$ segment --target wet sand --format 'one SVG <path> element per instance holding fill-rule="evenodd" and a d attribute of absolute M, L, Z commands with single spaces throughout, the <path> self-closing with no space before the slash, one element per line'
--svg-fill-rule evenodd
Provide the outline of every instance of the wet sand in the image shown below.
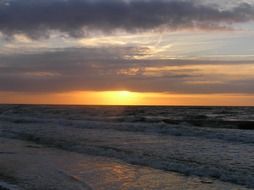
<path fill-rule="evenodd" d="M 25 189 L 28 190 L 48 190 L 52 189 L 57 190 L 84 190 L 88 189 L 101 190 L 133 190 L 137 189 L 176 190 L 183 189 L 192 190 L 226 190 L 246 190 L 248 189 L 234 184 L 219 181 L 196 177 L 190 177 L 171 172 L 164 171 L 146 167 L 132 165 L 115 159 L 76 153 L 48 147 L 26 141 L 16 140 L 5 138 L 0 138 L 0 189 L 21 190 Z"/>

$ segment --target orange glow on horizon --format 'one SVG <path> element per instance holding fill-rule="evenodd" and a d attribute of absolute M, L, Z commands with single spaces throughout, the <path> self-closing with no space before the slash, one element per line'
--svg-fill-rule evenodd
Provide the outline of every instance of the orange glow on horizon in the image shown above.
<path fill-rule="evenodd" d="M 189 106 L 193 105 L 200 106 L 254 106 L 254 96 L 250 94 L 179 94 L 142 92 L 120 91 L 80 91 L 76 92 L 56 93 L 37 93 L 5 92 L 0 93 L 0 103 L 15 104 L 55 104 L 78 105 L 176 105 L 184 105 Z"/>

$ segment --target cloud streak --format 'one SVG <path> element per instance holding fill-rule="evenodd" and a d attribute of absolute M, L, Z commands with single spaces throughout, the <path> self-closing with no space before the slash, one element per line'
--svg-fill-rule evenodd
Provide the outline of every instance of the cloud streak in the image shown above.
<path fill-rule="evenodd" d="M 117 30 L 123 30 L 129 32 L 134 32 L 150 30 L 164 29 L 168 30 L 189 29 L 197 28 L 209 30 L 229 28 L 233 23 L 240 23 L 254 20 L 254 9 L 253 5 L 246 3 L 242 3 L 230 9 L 220 9 L 222 8 L 197 3 L 197 1 L 186 1 L 144 0 L 133 1 L 113 0 L 24 0 L 11 0 L 0 3 L 0 31 L 8 36 L 11 36 L 18 33 L 22 33 L 34 38 L 45 37 L 52 31 L 59 31 L 74 37 L 78 37 L 83 36 L 91 31 L 97 31 L 107 33 L 113 32 Z"/>

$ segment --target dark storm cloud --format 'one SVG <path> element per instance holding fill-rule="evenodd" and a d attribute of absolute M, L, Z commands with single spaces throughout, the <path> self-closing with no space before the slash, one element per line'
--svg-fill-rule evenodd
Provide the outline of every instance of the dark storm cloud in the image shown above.
<path fill-rule="evenodd" d="M 207 65 L 234 65 L 238 62 L 220 62 L 185 60 L 138 60 L 126 59 L 124 57 L 140 55 L 136 48 L 111 48 L 70 48 L 60 51 L 34 54 L 0 55 L 0 91 L 33 92 L 64 92 L 82 90 L 86 91 L 93 90 L 119 90 L 126 89 L 134 91 L 155 92 L 201 93 L 254 93 L 254 85 L 253 87 L 254 77 L 247 78 L 227 80 L 227 76 L 223 76 L 223 72 L 218 75 L 213 73 L 209 74 L 198 71 Z M 198 83 L 207 80 L 211 82 L 215 81 L 215 83 L 205 84 L 207 83 Z M 168 70 L 162 68 L 172 66 L 172 69 Z M 241 64 L 251 64 L 251 62 L 241 62 Z M 155 68 L 155 72 L 151 69 L 150 71 L 146 68 Z M 223 83 L 216 83 L 220 78 Z M 192 67 L 192 65 L 199 65 L 200 67 Z M 157 72 L 156 69 L 162 69 Z"/>
<path fill-rule="evenodd" d="M 197 4 L 196 1 L 186 1 L 144 0 L 131 1 L 115 0 L 11 0 L 7 0 L 0 3 L 0 31 L 10 36 L 16 33 L 24 33 L 35 38 L 43 36 L 47 36 L 50 30 L 55 30 L 63 32 L 73 36 L 80 36 L 92 30 L 97 30 L 103 32 L 112 32 L 118 29 L 122 29 L 131 32 L 157 29 L 161 27 L 165 29 L 175 30 L 183 28 L 192 28 L 217 29 L 227 27 L 233 23 L 250 21 L 254 19 L 254 7 L 248 3 L 243 3 L 231 9 L 222 9 L 206 5 Z"/>

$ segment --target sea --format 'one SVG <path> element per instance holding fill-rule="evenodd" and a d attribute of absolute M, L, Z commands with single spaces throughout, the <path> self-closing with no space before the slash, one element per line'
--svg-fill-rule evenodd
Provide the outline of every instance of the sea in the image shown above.
<path fill-rule="evenodd" d="M 195 176 L 218 180 L 244 186 L 250 188 L 254 188 L 254 107 L 189 107 L 183 106 L 179 107 L 169 106 L 81 106 L 27 105 L 0 105 L 0 137 L 30 141 L 39 144 L 63 150 L 89 155 L 116 159 L 135 166 L 143 166 L 163 171 L 175 172 L 185 176 Z"/>

